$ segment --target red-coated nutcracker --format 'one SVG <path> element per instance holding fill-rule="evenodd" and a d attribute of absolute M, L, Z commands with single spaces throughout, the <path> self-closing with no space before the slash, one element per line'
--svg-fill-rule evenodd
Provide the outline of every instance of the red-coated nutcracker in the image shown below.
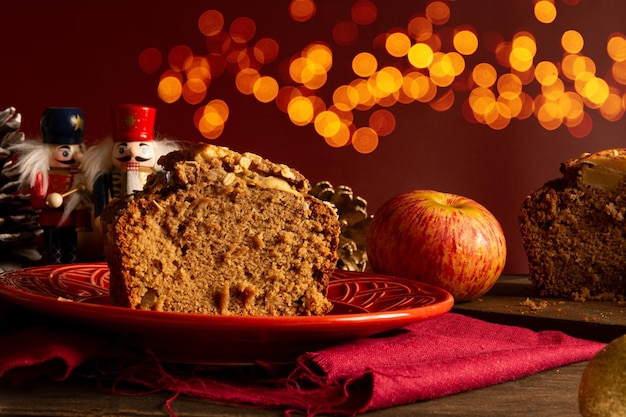
<path fill-rule="evenodd" d="M 102 210 L 112 198 L 131 194 L 142 189 L 149 175 L 160 170 L 157 159 L 162 155 L 178 148 L 175 142 L 165 138 L 155 139 L 154 132 L 156 109 L 152 107 L 132 104 L 125 104 L 117 107 L 113 113 L 113 137 L 88 148 L 83 165 L 92 190 L 95 209 L 95 216 L 99 216 Z"/>

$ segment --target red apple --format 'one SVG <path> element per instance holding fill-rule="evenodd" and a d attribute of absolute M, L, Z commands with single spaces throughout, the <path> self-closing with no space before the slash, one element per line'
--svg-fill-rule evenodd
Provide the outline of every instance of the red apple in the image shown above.
<path fill-rule="evenodd" d="M 440 287 L 451 293 L 457 301 L 465 301 L 481 296 L 491 289 L 503 271 L 506 259 L 506 242 L 500 223 L 484 206 L 466 197 L 430 190 L 416 190 L 396 195 L 381 206 L 375 213 L 369 227 L 366 244 L 368 260 L 372 269 L 376 273 L 414 279 Z"/>

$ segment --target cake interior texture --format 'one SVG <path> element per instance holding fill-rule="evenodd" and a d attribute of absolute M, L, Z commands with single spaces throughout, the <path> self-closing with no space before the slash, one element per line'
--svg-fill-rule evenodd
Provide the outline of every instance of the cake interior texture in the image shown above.
<path fill-rule="evenodd" d="M 267 316 L 320 315 L 331 311 L 332 305 L 326 297 L 328 282 L 337 261 L 339 226 L 336 214 L 330 206 L 304 192 L 308 183 L 297 172 L 269 162 L 253 155 L 244 155 L 212 146 L 202 150 L 173 153 L 163 162 L 168 174 L 152 176 L 143 191 L 107 207 L 109 218 L 105 235 L 105 254 L 111 269 L 111 298 L 113 303 L 130 307 L 163 311 L 232 315 L 260 315 Z"/>
<path fill-rule="evenodd" d="M 541 295 L 563 297 L 579 301 L 590 300 L 623 300 L 625 291 L 626 261 L 626 150 L 607 150 L 563 163 L 561 169 L 563 177 L 548 182 L 525 198 L 520 215 L 520 229 L 529 264 L 529 277 Z"/>

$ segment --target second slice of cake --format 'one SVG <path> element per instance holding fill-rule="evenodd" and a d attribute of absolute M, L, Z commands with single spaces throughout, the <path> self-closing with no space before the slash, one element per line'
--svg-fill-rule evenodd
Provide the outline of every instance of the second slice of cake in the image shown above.
<path fill-rule="evenodd" d="M 626 149 L 609 149 L 590 154 L 586 154 L 563 163 L 561 167 L 562 177 L 548 182 L 525 198 L 520 215 L 520 233 L 528 257 L 530 279 L 541 295 L 562 297 L 578 300 L 623 300 L 626 292 Z"/>

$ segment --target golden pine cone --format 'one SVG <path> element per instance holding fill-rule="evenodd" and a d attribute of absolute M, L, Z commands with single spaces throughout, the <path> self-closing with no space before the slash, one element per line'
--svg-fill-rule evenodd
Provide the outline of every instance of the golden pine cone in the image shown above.
<path fill-rule="evenodd" d="M 319 181 L 310 189 L 309 194 L 329 203 L 334 207 L 338 215 L 341 228 L 339 247 L 338 251 L 339 257 L 337 268 L 350 271 L 365 271 L 367 264 L 366 239 L 367 230 L 372 217 L 367 212 L 367 203 L 365 199 L 355 195 L 349 186 L 343 185 L 335 187 L 328 181 Z"/>

